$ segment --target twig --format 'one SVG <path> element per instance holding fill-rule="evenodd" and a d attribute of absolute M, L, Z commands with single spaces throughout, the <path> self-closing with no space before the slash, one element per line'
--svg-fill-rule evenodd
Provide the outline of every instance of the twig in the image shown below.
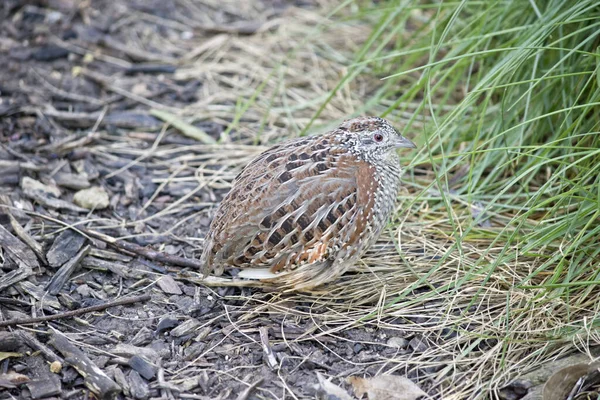
<path fill-rule="evenodd" d="M 112 83 L 113 79 L 109 77 L 103 75 L 87 69 L 82 69 L 81 74 L 86 77 L 103 86 L 107 89 L 120 95 L 155 109 L 170 110 L 176 111 L 174 107 L 168 106 L 162 104 L 146 98 L 142 96 L 126 90 L 122 88 L 117 86 Z"/>
<path fill-rule="evenodd" d="M 31 69 L 32 72 L 42 85 L 53 94 L 58 97 L 69 100 L 80 102 L 85 102 L 93 105 L 100 106 L 104 105 L 105 102 L 92 97 L 74 93 L 71 93 L 56 87 L 49 82 L 38 72 L 34 69 Z"/>
<path fill-rule="evenodd" d="M 118 249 L 130 252 L 136 254 L 153 261 L 156 261 L 188 268 L 200 269 L 201 265 L 199 261 L 167 254 L 143 247 L 129 242 L 121 241 L 105 234 L 80 228 L 76 228 L 86 235 L 100 240 Z"/>
<path fill-rule="evenodd" d="M 258 385 L 259 385 L 263 382 L 264 378 L 261 377 L 253 383 L 248 386 L 244 391 L 240 393 L 236 399 L 237 400 L 246 400 L 249 396 L 253 390 L 255 390 Z"/>
<path fill-rule="evenodd" d="M 279 365 L 276 358 L 272 348 L 269 343 L 268 334 L 268 328 L 263 326 L 259 327 L 259 333 L 262 347 L 266 363 L 273 370 L 279 369 Z"/>
<path fill-rule="evenodd" d="M 27 214 L 35 216 L 60 224 L 81 234 L 89 238 L 94 238 L 102 241 L 114 247 L 119 250 L 128 252 L 139 255 L 152 261 L 156 261 L 168 264 L 175 265 L 187 268 L 200 269 L 201 265 L 199 261 L 192 259 L 174 256 L 159 252 L 131 243 L 119 240 L 108 235 L 98 232 L 76 227 L 58 219 L 35 212 L 26 211 Z"/>
<path fill-rule="evenodd" d="M 130 304 L 149 300 L 152 296 L 148 295 L 142 295 L 140 296 L 130 297 L 98 305 L 92 306 L 57 314 L 47 316 L 32 318 L 19 318 L 0 322 L 0 327 L 4 327 L 18 325 L 22 325 L 43 322 L 66 318 L 76 316 L 117 306 Z"/>
<path fill-rule="evenodd" d="M 180 131 L 184 135 L 201 142 L 207 144 L 215 144 L 216 140 L 207 134 L 206 132 L 199 128 L 182 120 L 182 119 L 175 115 L 165 111 L 156 109 L 150 109 L 150 115 L 158 118 L 171 125 Z"/>

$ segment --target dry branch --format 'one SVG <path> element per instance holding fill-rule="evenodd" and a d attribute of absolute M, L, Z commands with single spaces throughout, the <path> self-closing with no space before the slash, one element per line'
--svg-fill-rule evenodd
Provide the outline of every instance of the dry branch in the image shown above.
<path fill-rule="evenodd" d="M 117 306 L 131 304 L 139 302 L 143 302 L 148 300 L 152 297 L 149 295 L 142 295 L 140 296 L 126 298 L 102 304 L 79 309 L 57 314 L 40 317 L 30 318 L 22 318 L 5 321 L 0 321 L 0 327 L 31 324 L 35 323 L 44 322 L 77 316 L 96 311 L 100 311 L 109 308 Z"/>

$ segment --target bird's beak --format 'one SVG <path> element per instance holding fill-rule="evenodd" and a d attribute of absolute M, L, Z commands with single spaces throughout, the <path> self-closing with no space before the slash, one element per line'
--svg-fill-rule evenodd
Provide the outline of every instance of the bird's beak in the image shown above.
<path fill-rule="evenodd" d="M 402 136 L 400 136 L 395 140 L 394 147 L 397 148 L 417 148 L 417 147 L 413 142 L 406 138 Z"/>

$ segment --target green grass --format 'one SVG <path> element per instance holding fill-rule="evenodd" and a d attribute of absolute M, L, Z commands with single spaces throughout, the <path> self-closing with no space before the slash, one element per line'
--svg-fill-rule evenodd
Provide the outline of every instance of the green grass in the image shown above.
<path fill-rule="evenodd" d="M 485 208 L 477 217 L 509 216 L 496 226 L 490 246 L 503 246 L 504 250 L 491 266 L 484 258 L 472 268 L 486 267 L 489 271 L 520 256 L 539 254 L 540 264 L 520 284 L 545 288 L 567 298 L 593 291 L 599 280 L 600 225 L 600 7 L 596 1 L 562 2 L 505 1 L 501 2 L 465 1 L 418 5 L 413 2 L 390 2 L 374 6 L 360 2 L 360 17 L 373 22 L 373 34 L 358 54 L 348 74 L 371 73 L 384 79 L 360 113 L 373 113 L 373 105 L 390 104 L 381 114 L 390 118 L 403 112 L 425 115 L 429 121 L 423 132 L 415 131 L 410 122 L 404 125 L 403 133 L 416 139 L 422 150 L 413 162 L 413 166 L 425 165 L 435 171 L 435 181 L 425 182 L 421 195 L 415 201 L 426 199 L 435 207 L 446 210 L 449 221 L 454 221 L 452 210 L 455 202 L 448 192 L 470 204 L 479 203 Z M 462 241 L 489 236 L 474 217 L 471 223 L 454 230 L 455 248 L 460 251 Z M 448 185 L 456 170 L 468 165 L 468 172 Z M 428 196 L 427 188 L 439 188 L 440 197 Z"/>

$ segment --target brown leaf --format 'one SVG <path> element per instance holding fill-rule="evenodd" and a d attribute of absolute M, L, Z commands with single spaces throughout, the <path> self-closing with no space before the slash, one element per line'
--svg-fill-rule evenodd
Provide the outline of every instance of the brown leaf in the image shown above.
<path fill-rule="evenodd" d="M 600 367 L 600 363 L 588 364 L 584 363 L 574 364 L 559 370 L 550 377 L 544 386 L 542 397 L 543 400 L 565 400 L 580 379 L 584 379 L 587 375 L 595 371 Z"/>
<path fill-rule="evenodd" d="M 326 379 L 323 375 L 318 372 L 316 372 L 319 384 L 315 385 L 317 389 L 326 394 L 327 399 L 352 400 L 352 398 L 345 390 Z"/>
<path fill-rule="evenodd" d="M 360 399 L 366 392 L 368 400 L 414 400 L 422 396 L 426 396 L 426 393 L 410 380 L 404 377 L 395 375 L 381 375 L 371 378 L 363 378 L 355 376 L 349 377 L 348 381 L 353 387 L 355 395 Z"/>

